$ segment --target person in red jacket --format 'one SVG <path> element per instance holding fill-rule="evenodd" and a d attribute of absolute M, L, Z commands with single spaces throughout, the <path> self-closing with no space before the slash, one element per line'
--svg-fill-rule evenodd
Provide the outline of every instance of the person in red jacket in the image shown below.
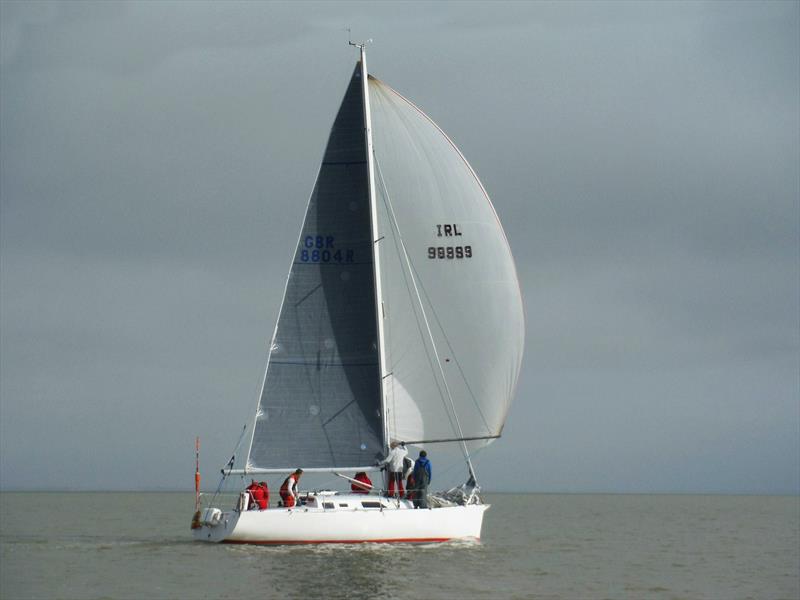
<path fill-rule="evenodd" d="M 257 501 L 261 510 L 263 510 L 267 508 L 269 504 L 269 491 L 268 486 L 266 482 L 263 481 L 259 483 L 259 488 L 262 493 L 262 499 Z"/>
<path fill-rule="evenodd" d="M 252 504 L 252 509 L 257 510 L 265 509 L 266 505 L 264 494 L 264 490 L 260 484 L 256 484 L 253 490 L 250 492 L 254 502 Z"/>
<path fill-rule="evenodd" d="M 297 501 L 298 491 L 297 485 L 303 470 L 299 468 L 296 471 L 287 477 L 281 486 L 280 491 L 280 495 L 283 502 L 283 506 L 289 508 L 295 506 Z"/>
<path fill-rule="evenodd" d="M 415 488 L 416 486 L 414 478 L 413 472 L 408 475 L 406 483 L 406 493 L 405 498 L 412 501 L 415 499 Z"/>
<path fill-rule="evenodd" d="M 245 489 L 248 493 L 249 498 L 248 505 L 248 510 L 256 510 L 258 507 L 258 501 L 257 499 L 258 495 L 257 491 L 260 490 L 259 485 L 255 480 L 252 480 L 250 485 Z"/>
<path fill-rule="evenodd" d="M 367 476 L 366 472 L 359 472 L 355 474 L 354 481 L 351 482 L 351 492 L 359 494 L 368 494 L 372 487 L 372 483 L 368 476 Z"/>

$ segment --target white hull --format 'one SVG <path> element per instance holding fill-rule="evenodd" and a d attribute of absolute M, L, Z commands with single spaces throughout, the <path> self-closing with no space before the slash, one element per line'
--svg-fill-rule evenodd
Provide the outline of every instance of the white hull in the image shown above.
<path fill-rule="evenodd" d="M 320 496 L 320 502 L 309 501 L 309 505 L 291 508 L 273 508 L 261 511 L 230 511 L 218 515 L 218 521 L 214 526 L 206 523 L 192 532 L 197 541 L 251 544 L 303 544 L 340 543 L 439 542 L 464 539 L 480 539 L 483 515 L 490 505 L 478 504 L 415 510 L 409 501 L 396 501 L 375 496 L 346 495 Z M 365 501 L 378 506 L 365 508 L 361 504 Z M 322 501 L 336 508 L 322 508 Z"/>

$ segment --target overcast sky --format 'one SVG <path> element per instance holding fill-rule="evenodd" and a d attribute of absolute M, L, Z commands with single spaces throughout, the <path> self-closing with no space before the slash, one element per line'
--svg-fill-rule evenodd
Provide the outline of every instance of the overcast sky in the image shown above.
<path fill-rule="evenodd" d="M 477 456 L 478 477 L 488 490 L 800 493 L 800 34 L 798 2 L 720 3 L 373 3 L 1 2 L 0 10 L 0 488 L 192 489 L 194 435 L 202 436 L 204 481 L 211 485 L 253 411 L 289 263 L 327 136 L 358 54 L 347 45 L 347 26 L 358 39 L 370 37 L 369 70 L 422 107 L 454 139 L 480 176 L 506 229 L 519 270 L 527 311 L 527 340 L 521 382 L 503 437 Z"/>

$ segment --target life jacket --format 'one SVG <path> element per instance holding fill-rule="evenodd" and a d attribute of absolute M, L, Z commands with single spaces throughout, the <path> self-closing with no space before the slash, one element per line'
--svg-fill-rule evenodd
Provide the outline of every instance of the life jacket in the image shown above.
<path fill-rule="evenodd" d="M 259 508 L 264 508 L 266 504 L 264 500 L 264 490 L 260 486 L 256 486 L 251 493 L 254 501 L 258 504 Z"/>
<path fill-rule="evenodd" d="M 257 483 L 253 482 L 247 487 L 245 491 L 248 492 L 249 498 L 249 509 L 251 510 L 255 509 L 257 501 L 258 503 L 257 497 L 257 493 L 256 491 L 261 489 Z"/>
<path fill-rule="evenodd" d="M 415 497 L 415 482 L 413 473 L 408 476 L 406 483 L 406 498 L 412 501 Z"/>
<path fill-rule="evenodd" d="M 372 487 L 372 483 L 368 476 L 364 472 L 360 472 L 354 477 L 355 481 L 351 483 L 351 490 L 355 493 L 363 494 L 367 494 Z M 360 482 L 367 485 L 362 486 L 355 482 Z"/>
<path fill-rule="evenodd" d="M 263 511 L 269 504 L 269 489 L 266 483 L 264 485 L 258 484 L 257 489 L 253 493 L 253 497 L 258 504 L 258 507 Z"/>
<path fill-rule="evenodd" d="M 296 503 L 294 495 L 289 491 L 292 480 L 295 484 L 295 491 L 296 487 L 297 478 L 296 474 L 293 474 L 286 478 L 286 479 L 281 486 L 280 491 L 280 495 L 283 501 L 283 506 L 287 508 L 295 507 Z"/>
<path fill-rule="evenodd" d="M 262 492 L 263 496 L 263 504 L 259 503 L 261 509 L 267 509 L 269 502 L 269 491 L 267 483 L 262 481 L 263 485 L 259 484 L 259 488 Z"/>
<path fill-rule="evenodd" d="M 280 494 L 282 498 L 292 495 L 289 491 L 290 484 L 290 480 L 294 481 L 296 487 L 296 474 L 292 474 L 286 478 L 280 488 Z"/>

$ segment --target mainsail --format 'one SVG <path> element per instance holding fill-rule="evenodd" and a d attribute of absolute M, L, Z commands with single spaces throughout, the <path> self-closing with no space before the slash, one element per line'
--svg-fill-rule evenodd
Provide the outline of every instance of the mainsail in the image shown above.
<path fill-rule="evenodd" d="M 376 326 L 376 308 L 370 216 L 361 69 L 359 64 L 354 71 L 331 132 L 295 253 L 269 357 L 249 454 L 248 468 L 289 469 L 298 466 L 305 468 L 348 468 L 372 464 L 384 447 L 380 394 L 379 353 Z"/>

